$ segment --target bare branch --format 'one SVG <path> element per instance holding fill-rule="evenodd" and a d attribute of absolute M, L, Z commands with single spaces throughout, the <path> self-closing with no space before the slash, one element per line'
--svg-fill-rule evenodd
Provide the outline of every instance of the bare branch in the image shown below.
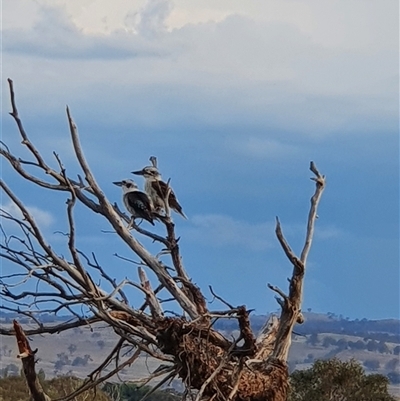
<path fill-rule="evenodd" d="M 42 325 L 37 329 L 32 329 L 24 331 L 26 335 L 30 336 L 38 334 L 52 334 L 59 333 L 78 327 L 86 326 L 100 321 L 100 319 L 96 317 L 84 319 L 63 323 L 57 325 L 47 326 Z M 0 328 L 0 335 L 14 335 L 13 330 L 9 329 Z"/>
<path fill-rule="evenodd" d="M 280 222 L 277 216 L 276 219 L 276 230 L 275 230 L 277 238 L 283 249 L 286 255 L 293 265 L 297 266 L 301 266 L 301 264 L 299 260 L 294 253 L 287 242 L 283 235 Z"/>
<path fill-rule="evenodd" d="M 283 299 L 283 300 L 288 301 L 289 301 L 288 296 L 280 289 L 276 286 L 274 286 L 268 283 L 269 284 L 267 284 L 270 289 L 275 292 L 279 294 Z"/>
<path fill-rule="evenodd" d="M 209 287 L 210 291 L 214 298 L 218 299 L 221 302 L 231 309 L 234 309 L 234 307 L 230 304 L 224 300 L 214 292 L 212 286 L 210 285 Z"/>
<path fill-rule="evenodd" d="M 144 395 L 139 401 L 143 401 L 156 391 L 166 383 L 169 381 L 171 381 L 176 375 L 177 374 L 175 370 L 174 370 L 163 379 L 155 386 Z"/>
<path fill-rule="evenodd" d="M 105 375 L 94 380 L 90 377 L 76 390 L 72 393 L 65 397 L 59 398 L 53 401 L 68 401 L 76 399 L 77 396 L 93 388 L 106 381 L 115 375 L 127 366 L 132 364 L 140 355 L 140 350 L 137 350 L 131 357 L 122 363 Z"/>
<path fill-rule="evenodd" d="M 16 122 L 20 133 L 22 137 L 22 144 L 26 145 L 31 152 L 34 156 L 37 161 L 38 165 L 42 167 L 46 171 L 50 171 L 50 170 L 37 150 L 32 144 L 29 140 L 23 127 L 22 121 L 20 120 L 15 100 L 15 95 L 13 85 L 13 81 L 10 79 L 8 79 L 9 86 L 11 99 L 12 111 L 10 114 Z"/>
<path fill-rule="evenodd" d="M 309 213 L 307 225 L 307 230 L 305 244 L 301 254 L 300 258 L 303 264 L 306 264 L 307 257 L 311 247 L 314 231 L 315 222 L 317 218 L 317 208 L 321 198 L 323 191 L 325 187 L 325 176 L 321 175 L 314 164 L 311 160 L 310 166 L 310 170 L 314 173 L 316 177 L 310 178 L 316 182 L 316 189 L 315 193 L 311 199 L 311 207 Z"/>
<path fill-rule="evenodd" d="M 139 266 L 138 268 L 138 272 L 142 288 L 146 293 L 146 300 L 150 307 L 151 313 L 151 315 L 155 318 L 159 318 L 163 316 L 163 312 L 161 306 L 158 301 L 152 289 L 149 281 L 143 269 Z"/>
<path fill-rule="evenodd" d="M 278 300 L 282 308 L 278 331 L 276 336 L 275 347 L 272 356 L 278 360 L 286 362 L 291 342 L 291 334 L 296 323 L 302 323 L 304 320 L 301 310 L 303 287 L 306 260 L 310 249 L 314 230 L 315 221 L 317 217 L 317 208 L 323 191 L 325 186 L 325 177 L 319 173 L 314 163 L 312 161 L 309 168 L 317 177 L 312 179 L 316 182 L 316 187 L 315 192 L 311 199 L 311 205 L 308 217 L 307 230 L 305 244 L 300 259 L 296 257 L 284 238 L 280 226 L 279 220 L 277 218 L 276 235 L 286 255 L 293 265 L 293 271 L 289 287 L 289 295 L 287 296 L 279 289 L 269 285 L 270 288 L 279 294 L 283 298 L 283 302 Z"/>

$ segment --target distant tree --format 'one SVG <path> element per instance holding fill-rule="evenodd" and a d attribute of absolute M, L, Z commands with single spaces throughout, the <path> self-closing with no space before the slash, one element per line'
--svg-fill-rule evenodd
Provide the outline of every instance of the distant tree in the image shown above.
<path fill-rule="evenodd" d="M 378 352 L 381 353 L 390 353 L 390 351 L 386 343 L 382 340 L 378 343 Z"/>
<path fill-rule="evenodd" d="M 346 341 L 346 340 L 342 338 L 337 341 L 336 345 L 340 350 L 344 350 L 348 348 L 348 341 Z"/>
<path fill-rule="evenodd" d="M 308 339 L 307 338 L 307 343 L 313 346 L 315 346 L 320 342 L 318 336 L 318 334 L 316 333 L 312 333 Z"/>
<path fill-rule="evenodd" d="M 290 378 L 291 384 L 291 389 L 288 401 L 379 401 L 396 401 L 388 392 L 388 387 L 389 381 L 385 376 L 376 374 L 372 375 L 366 375 L 360 364 L 354 360 L 343 362 L 337 359 L 332 359 L 323 361 L 319 360 L 315 362 L 312 368 L 305 370 L 293 372 Z"/>
<path fill-rule="evenodd" d="M 90 359 L 91 360 L 93 359 L 89 356 L 91 355 L 86 354 L 83 358 L 81 357 L 76 357 L 72 362 L 72 366 L 87 366 L 87 365 Z"/>
<path fill-rule="evenodd" d="M 395 347 L 394 346 L 393 353 L 395 355 L 400 355 L 400 347 L 399 345 Z"/>
<path fill-rule="evenodd" d="M 70 344 L 68 348 L 68 350 L 70 353 L 71 356 L 77 349 L 77 346 L 74 344 Z"/>
<path fill-rule="evenodd" d="M 380 365 L 380 362 L 376 359 L 368 359 L 363 362 L 363 364 L 366 368 L 374 371 L 379 369 Z"/>
<path fill-rule="evenodd" d="M 67 365 L 71 364 L 71 362 L 67 354 L 63 352 L 58 354 L 57 355 L 58 360 L 62 362 L 64 364 L 62 365 Z"/>
<path fill-rule="evenodd" d="M 374 340 L 370 340 L 367 344 L 367 350 L 372 352 L 376 352 L 378 349 L 378 342 Z"/>
<path fill-rule="evenodd" d="M 332 345 L 336 345 L 337 344 L 337 340 L 330 336 L 325 336 L 322 341 L 322 346 L 326 348 L 327 348 Z"/>
<path fill-rule="evenodd" d="M 65 365 L 64 361 L 58 360 L 54 362 L 54 370 L 57 371 L 61 371 Z"/>
<path fill-rule="evenodd" d="M 355 349 L 359 350 L 366 349 L 366 345 L 363 341 L 359 340 L 355 342 L 353 341 L 348 341 L 348 343 L 347 344 L 350 349 Z"/>
<path fill-rule="evenodd" d="M 354 345 L 355 349 L 360 349 L 358 350 L 366 349 L 366 344 L 361 340 L 357 340 Z"/>

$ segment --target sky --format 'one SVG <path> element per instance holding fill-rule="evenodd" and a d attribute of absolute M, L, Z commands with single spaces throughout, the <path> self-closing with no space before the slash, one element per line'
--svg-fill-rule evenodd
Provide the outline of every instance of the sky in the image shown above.
<path fill-rule="evenodd" d="M 267 282 L 286 290 L 292 268 L 274 236 L 275 217 L 279 215 L 283 231 L 296 254 L 300 254 L 303 245 L 310 198 L 314 190 L 309 164 L 312 159 L 328 182 L 320 204 L 314 240 L 307 267 L 303 308 L 322 313 L 332 312 L 351 318 L 399 318 L 399 5 L 397 1 L 332 0 L 257 0 L 251 1 L 113 0 L 2 0 L 2 36 L 1 103 L 2 139 L 17 155 L 26 156 L 11 117 L 7 78 L 13 78 L 20 115 L 31 139 L 55 168 L 54 151 L 58 153 L 71 176 L 80 173 L 70 142 L 65 111 L 67 103 L 78 126 L 84 151 L 95 176 L 110 200 L 121 202 L 120 189 L 111 182 L 133 177 L 142 188 L 144 180 L 129 173 L 149 164 L 149 156 L 156 155 L 164 178 L 169 179 L 189 219 L 175 218 L 184 264 L 194 282 L 202 288 L 211 302 L 208 286 L 233 305 L 246 305 L 262 315 L 279 308 Z M 79 247 L 90 255 L 93 250 L 105 269 L 120 277 L 136 278 L 136 268 L 114 256 L 135 257 L 113 237 L 105 220 L 76 208 Z M 65 195 L 41 191 L 17 177 L 4 159 L 1 165 L 3 178 L 31 209 L 49 241 L 62 248 L 67 240 L 56 232 L 66 230 Z M 155 254 L 159 250 L 138 236 Z M 3 207 L 10 209 L 9 200 L 2 196 Z M 132 294 L 132 304 L 138 304 L 138 295 Z"/>

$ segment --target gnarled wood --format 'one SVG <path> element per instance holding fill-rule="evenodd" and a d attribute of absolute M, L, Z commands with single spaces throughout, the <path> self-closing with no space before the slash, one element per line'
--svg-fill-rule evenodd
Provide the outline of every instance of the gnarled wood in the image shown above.
<path fill-rule="evenodd" d="M 14 319 L 13 325 L 18 346 L 19 352 L 18 357 L 21 359 L 23 367 L 23 372 L 33 400 L 36 401 L 51 401 L 50 397 L 45 393 L 42 387 L 35 370 L 35 355 L 38 350 L 32 351 L 29 342 L 22 328 L 18 322 Z"/>

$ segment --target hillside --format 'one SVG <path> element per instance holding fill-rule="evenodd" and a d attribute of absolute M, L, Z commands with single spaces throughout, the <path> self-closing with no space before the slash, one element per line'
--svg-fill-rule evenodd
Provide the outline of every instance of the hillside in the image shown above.
<path fill-rule="evenodd" d="M 290 370 L 309 368 L 315 359 L 326 359 L 335 356 L 343 360 L 354 358 L 362 363 L 367 372 L 386 374 L 394 385 L 398 385 L 400 381 L 399 355 L 400 351 L 399 320 L 394 319 L 373 321 L 365 319 L 352 321 L 331 314 L 327 315 L 306 313 L 306 323 L 296 327 L 289 358 Z M 101 363 L 118 341 L 117 337 L 111 329 L 104 324 L 97 324 L 90 327 L 79 328 L 53 335 L 31 336 L 31 348 L 38 348 L 38 367 L 43 369 L 48 378 L 59 375 L 70 374 L 80 377 L 85 377 Z M 0 354 L 1 374 L 19 374 L 20 364 L 17 358 L 17 348 L 15 338 L 2 336 Z M 123 380 L 139 380 L 158 367 L 158 362 L 152 358 L 141 357 L 139 363 L 124 369 L 119 376 Z M 227 336 L 238 334 L 237 329 L 232 321 L 216 321 L 216 327 Z M 252 327 L 257 331 L 265 321 L 266 316 L 252 316 Z M 11 324 L 12 315 L 3 315 L 2 319 L 5 326 Z M 53 318 L 46 316 L 47 324 L 58 323 Z M 25 328 L 29 328 L 29 322 L 20 320 Z"/>

